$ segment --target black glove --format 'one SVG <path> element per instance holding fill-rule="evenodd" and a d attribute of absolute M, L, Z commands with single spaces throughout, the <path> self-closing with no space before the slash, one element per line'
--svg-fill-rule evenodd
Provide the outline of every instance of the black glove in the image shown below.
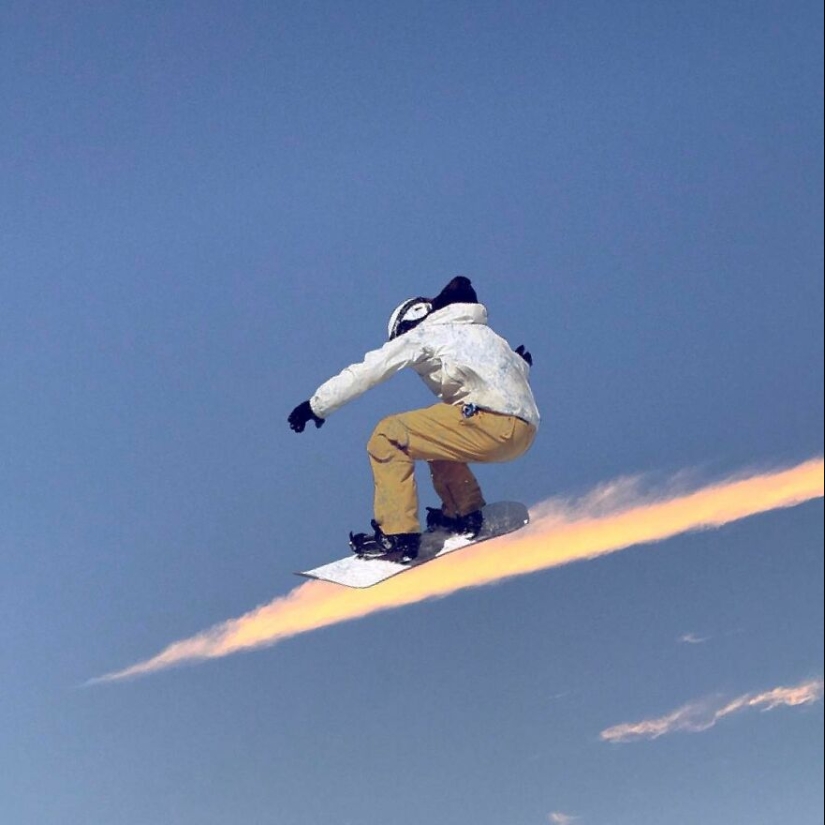
<path fill-rule="evenodd" d="M 522 344 L 516 348 L 515 352 L 522 357 L 527 364 L 532 367 L 533 361 L 531 353 L 524 348 L 526 347 Z"/>
<path fill-rule="evenodd" d="M 318 417 L 312 410 L 309 399 L 299 405 L 288 415 L 288 421 L 291 429 L 298 433 L 303 432 L 307 423 L 312 419 L 315 423 L 316 428 L 320 428 L 325 422 L 325 419 Z"/>

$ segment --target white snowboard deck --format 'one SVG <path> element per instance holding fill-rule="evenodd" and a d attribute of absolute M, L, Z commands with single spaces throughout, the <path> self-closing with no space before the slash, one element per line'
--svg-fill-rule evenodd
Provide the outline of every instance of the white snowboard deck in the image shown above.
<path fill-rule="evenodd" d="M 518 530 L 530 522 L 526 506 L 515 502 L 497 502 L 483 508 L 484 522 L 481 533 L 473 539 L 439 532 L 423 534 L 418 560 L 410 564 L 402 564 L 381 559 L 371 559 L 361 558 L 353 554 L 316 568 L 298 573 L 302 576 L 355 588 L 367 588 L 442 556 L 468 546 Z"/>

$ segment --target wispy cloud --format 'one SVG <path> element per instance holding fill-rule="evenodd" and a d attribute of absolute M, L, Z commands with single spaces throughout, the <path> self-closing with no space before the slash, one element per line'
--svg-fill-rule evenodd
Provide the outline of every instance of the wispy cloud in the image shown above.
<path fill-rule="evenodd" d="M 649 740 L 677 732 L 701 732 L 710 729 L 725 717 L 750 710 L 768 711 L 780 707 L 793 707 L 812 704 L 823 699 L 823 679 L 819 677 L 790 687 L 779 687 L 760 693 L 748 693 L 730 700 L 719 697 L 708 698 L 688 703 L 663 716 L 644 720 L 616 725 L 601 732 L 600 737 L 603 741 L 621 743 L 645 739 Z"/>
<path fill-rule="evenodd" d="M 679 638 L 679 642 L 685 644 L 697 645 L 708 641 L 710 637 L 703 637 L 691 632 L 690 632 L 683 635 Z"/>
<path fill-rule="evenodd" d="M 551 812 L 548 816 L 548 821 L 554 825 L 570 825 L 579 820 L 579 817 L 561 812 Z"/>
<path fill-rule="evenodd" d="M 445 557 L 366 590 L 353 590 L 318 581 L 306 582 L 289 593 L 238 617 L 221 623 L 190 638 L 172 643 L 154 657 L 90 681 L 107 682 L 143 675 L 188 662 L 218 658 L 240 651 L 266 646 L 302 633 L 432 598 L 577 561 L 591 559 L 637 545 L 655 543 L 688 531 L 715 528 L 749 516 L 823 497 L 823 460 L 819 457 L 789 469 L 733 478 L 688 492 L 675 492 L 671 483 L 667 492 L 657 495 L 642 491 L 638 479 L 614 482 L 577 501 L 552 499 L 534 508 L 532 525 L 521 531 Z"/>

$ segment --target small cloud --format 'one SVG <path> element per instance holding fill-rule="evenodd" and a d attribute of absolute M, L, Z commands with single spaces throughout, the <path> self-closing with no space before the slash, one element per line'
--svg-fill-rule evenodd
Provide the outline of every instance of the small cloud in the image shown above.
<path fill-rule="evenodd" d="M 747 694 L 728 700 L 717 697 L 691 702 L 663 716 L 614 726 L 601 732 L 600 737 L 603 741 L 616 742 L 625 742 L 643 739 L 653 739 L 675 732 L 701 732 L 709 729 L 726 716 L 748 710 L 757 709 L 768 711 L 782 706 L 793 707 L 813 704 L 823 698 L 823 679 L 819 677 L 791 687 L 779 687 L 757 694 Z"/>
<path fill-rule="evenodd" d="M 564 812 L 551 812 L 548 816 L 548 822 L 552 823 L 552 825 L 570 825 L 579 819 L 579 817 L 563 813 Z"/>
<path fill-rule="evenodd" d="M 701 644 L 709 640 L 710 637 L 701 637 L 694 633 L 690 632 L 681 636 L 678 641 L 681 643 L 694 645 Z"/>

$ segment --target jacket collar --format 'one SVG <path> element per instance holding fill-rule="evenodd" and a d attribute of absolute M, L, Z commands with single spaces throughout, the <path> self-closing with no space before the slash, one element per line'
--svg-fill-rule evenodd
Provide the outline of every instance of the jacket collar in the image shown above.
<path fill-rule="evenodd" d="M 422 326 L 436 324 L 452 324 L 454 323 L 487 325 L 487 311 L 485 306 L 479 303 L 455 303 L 447 306 L 432 313 L 422 322 Z"/>

